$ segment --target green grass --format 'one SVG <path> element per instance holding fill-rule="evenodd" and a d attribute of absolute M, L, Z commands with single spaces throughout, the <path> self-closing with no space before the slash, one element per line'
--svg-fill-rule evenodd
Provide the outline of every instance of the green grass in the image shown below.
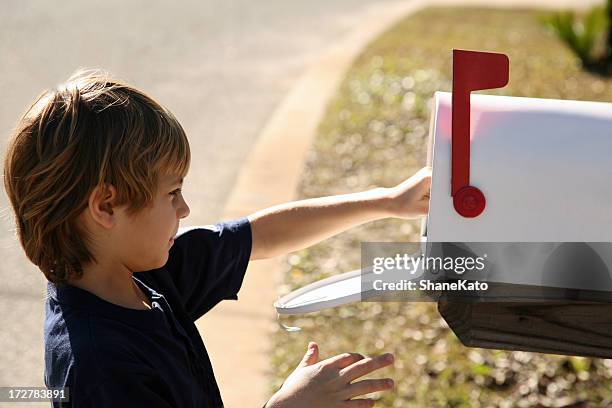
<path fill-rule="evenodd" d="M 377 186 L 391 186 L 403 180 L 425 164 L 425 145 L 428 134 L 431 101 L 434 91 L 451 91 L 452 48 L 459 48 L 504 52 L 511 58 L 510 83 L 504 88 L 483 93 L 548 98 L 612 101 L 612 82 L 580 71 L 580 61 L 538 23 L 539 11 L 454 8 L 434 8 L 424 10 L 404 20 L 377 39 L 357 58 L 330 104 L 308 158 L 299 189 L 300 198 L 305 198 L 359 191 Z M 284 318 L 282 323 L 303 328 L 300 332 L 286 332 L 279 325 L 273 339 L 274 349 L 270 390 L 276 390 L 302 357 L 308 340 L 318 341 L 323 359 L 345 351 L 356 351 L 371 355 L 391 350 L 397 356 L 395 367 L 380 372 L 377 376 L 392 376 L 396 381 L 395 391 L 380 396 L 379 407 L 598 407 L 612 404 L 612 360 L 591 359 L 520 352 L 507 352 L 463 347 L 439 315 L 433 303 L 359 303 L 306 315 Z M 284 293 L 324 277 L 359 268 L 361 241 L 406 241 L 418 239 L 419 222 L 388 219 L 358 227 L 287 258 Z"/>

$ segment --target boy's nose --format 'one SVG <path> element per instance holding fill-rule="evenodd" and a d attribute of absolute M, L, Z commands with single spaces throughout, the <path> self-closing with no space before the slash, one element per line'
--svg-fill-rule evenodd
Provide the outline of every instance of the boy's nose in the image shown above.
<path fill-rule="evenodd" d="M 190 214 L 190 210 L 188 205 L 187 205 L 185 201 L 184 204 L 181 208 L 181 211 L 180 218 L 185 218 Z"/>

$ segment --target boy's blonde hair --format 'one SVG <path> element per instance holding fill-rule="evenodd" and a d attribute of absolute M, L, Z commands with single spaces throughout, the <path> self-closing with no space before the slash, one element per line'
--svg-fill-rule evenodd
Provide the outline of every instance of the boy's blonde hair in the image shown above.
<path fill-rule="evenodd" d="M 132 215 L 153 203 L 159 178 L 163 174 L 185 177 L 190 165 L 190 149 L 184 130 L 172 113 L 144 93 L 126 84 L 111 78 L 109 74 L 98 70 L 77 70 L 66 82 L 55 89 L 43 92 L 22 116 L 9 142 L 4 165 L 4 184 L 15 214 L 18 238 L 28 258 L 39 267 L 49 281 L 63 284 L 70 278 L 80 278 L 83 272 L 82 264 L 96 260 L 85 244 L 88 238 L 75 222 L 78 216 L 88 205 L 88 198 L 95 187 L 100 186 L 103 192 L 109 183 L 117 189 L 116 207 L 126 205 L 127 214 Z"/>

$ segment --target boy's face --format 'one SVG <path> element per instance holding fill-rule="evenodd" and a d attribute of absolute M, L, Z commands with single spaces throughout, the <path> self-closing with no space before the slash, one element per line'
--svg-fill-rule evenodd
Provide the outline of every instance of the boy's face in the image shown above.
<path fill-rule="evenodd" d="M 188 216 L 190 211 L 181 193 L 182 179 L 175 176 L 162 176 L 159 181 L 158 194 L 150 208 L 146 208 L 130 218 L 123 213 L 118 217 L 117 230 L 118 236 L 117 243 L 123 242 L 122 246 L 115 248 L 131 271 L 144 271 L 159 268 L 165 265 L 168 259 L 168 254 L 179 226 L 180 219 Z"/>
<path fill-rule="evenodd" d="M 157 195 L 154 199 L 151 207 L 144 208 L 134 215 L 128 216 L 125 210 L 126 206 L 118 207 L 109 206 L 114 195 L 111 191 L 105 197 L 97 198 L 95 192 L 91 195 L 88 210 L 84 211 L 85 223 L 93 234 L 92 249 L 101 269 L 115 271 L 125 269 L 135 272 L 146 271 L 159 268 L 165 265 L 168 259 L 169 251 L 173 243 L 172 239 L 177 233 L 180 219 L 188 216 L 190 211 L 181 193 L 182 179 L 175 176 L 160 176 Z"/>

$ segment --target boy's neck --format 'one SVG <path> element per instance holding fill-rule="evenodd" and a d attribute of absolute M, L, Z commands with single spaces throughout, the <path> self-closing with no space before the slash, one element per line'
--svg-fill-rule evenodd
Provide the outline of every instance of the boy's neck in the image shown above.
<path fill-rule="evenodd" d="M 90 268 L 83 268 L 83 277 L 77 280 L 69 280 L 70 285 L 78 287 L 91 293 L 106 301 L 126 308 L 140 310 L 146 310 L 152 308 L 148 297 L 140 288 L 133 279 L 133 273 L 127 270 L 120 273 L 109 274 L 99 271 L 104 271 L 104 269 Z"/>

